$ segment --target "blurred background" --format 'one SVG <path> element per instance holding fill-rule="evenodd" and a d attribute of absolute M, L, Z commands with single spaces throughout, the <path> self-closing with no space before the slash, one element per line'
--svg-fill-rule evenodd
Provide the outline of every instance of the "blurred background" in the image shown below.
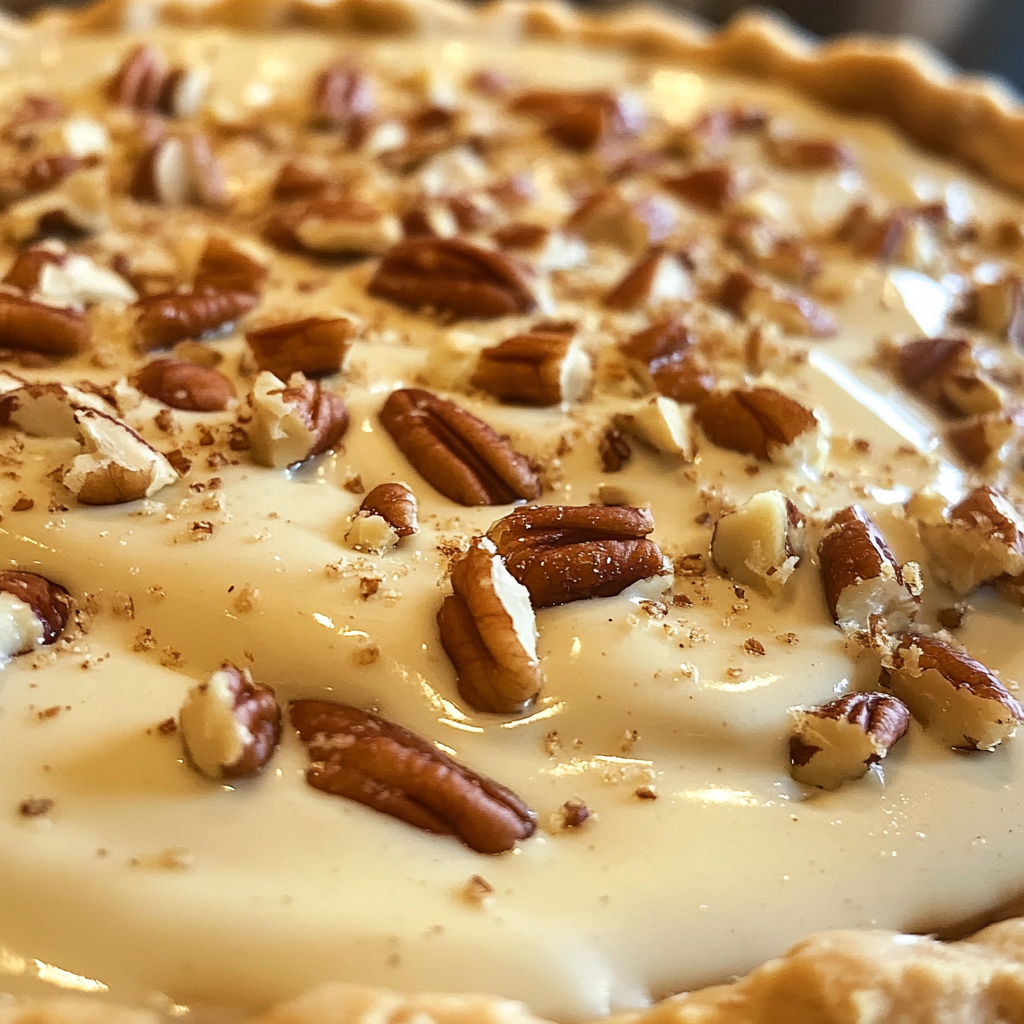
<path fill-rule="evenodd" d="M 823 36 L 852 31 L 866 31 L 909 34 L 926 40 L 965 69 L 1000 75 L 1024 94 L 1024 0 L 777 0 L 755 6 L 780 10 L 808 31 Z M 754 6 L 744 0 L 657 0 L 657 5 L 692 12 L 714 23 L 722 23 L 742 8 Z M 34 0 L 0 0 L 0 8 L 20 13 L 27 13 L 47 4 Z M 583 7 L 598 8 L 616 6 L 621 0 L 577 0 Z"/>

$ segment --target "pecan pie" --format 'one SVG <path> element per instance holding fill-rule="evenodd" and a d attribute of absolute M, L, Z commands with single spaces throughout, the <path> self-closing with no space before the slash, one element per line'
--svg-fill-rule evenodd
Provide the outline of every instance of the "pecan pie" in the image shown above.
<path fill-rule="evenodd" d="M 1024 1021 L 1024 711 L 1018 686 L 1024 671 L 1024 114 L 990 85 L 952 79 L 914 48 L 852 40 L 813 50 L 765 17 L 744 17 L 716 36 L 645 10 L 592 19 L 548 3 L 502 3 L 472 11 L 442 0 L 226 1 L 206 6 L 106 0 L 82 13 L 0 25 L 0 956 L 1 1022 L 222 1018 L 271 1022 L 616 1020 L 688 1024 Z"/>

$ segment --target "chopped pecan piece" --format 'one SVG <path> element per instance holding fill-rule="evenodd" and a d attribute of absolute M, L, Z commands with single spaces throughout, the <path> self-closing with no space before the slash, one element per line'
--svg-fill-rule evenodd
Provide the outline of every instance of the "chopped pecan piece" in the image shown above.
<path fill-rule="evenodd" d="M 250 432 L 252 458 L 261 465 L 276 469 L 297 465 L 322 453 L 335 446 L 347 430 L 349 419 L 347 406 L 341 397 L 321 387 L 319 383 L 308 380 L 300 373 L 293 374 L 286 385 L 272 373 L 264 371 L 257 376 L 250 398 L 253 414 Z"/>
<path fill-rule="evenodd" d="M 665 570 L 665 560 L 658 546 L 647 537 L 655 529 L 649 509 L 588 505 L 584 506 L 542 506 L 519 509 L 493 524 L 487 533 L 514 578 L 527 587 L 533 607 L 539 608 L 592 598 L 613 596 L 635 583 L 662 574 Z"/>
<path fill-rule="evenodd" d="M 44 156 L 32 162 L 25 170 L 21 177 L 20 183 L 25 194 L 32 195 L 53 189 L 77 171 L 98 166 L 99 160 L 95 155 L 79 156 L 67 153 Z"/>
<path fill-rule="evenodd" d="M 211 288 L 222 291 L 234 291 L 258 294 L 269 272 L 268 267 L 228 239 L 212 234 L 206 242 L 194 275 L 193 288 L 200 291 Z"/>
<path fill-rule="evenodd" d="M 150 147 L 141 157 L 131 181 L 130 192 L 133 198 L 169 207 L 196 205 L 216 208 L 224 206 L 228 199 L 224 170 L 213 152 L 207 137 L 200 133 L 189 133 L 178 136 L 167 136 Z"/>
<path fill-rule="evenodd" d="M 971 343 L 968 339 L 925 338 L 911 341 L 901 346 L 897 355 L 897 376 L 903 385 L 946 412 L 959 417 L 1000 411 L 1003 403 L 999 390 L 987 377 L 975 358 Z"/>
<path fill-rule="evenodd" d="M 502 401 L 540 406 L 580 402 L 589 394 L 592 381 L 592 368 L 590 358 L 570 333 L 535 330 L 525 334 L 517 335 L 481 352 L 471 383 Z"/>
<path fill-rule="evenodd" d="M 415 493 L 405 484 L 398 481 L 375 486 L 366 496 L 346 535 L 346 540 L 353 549 L 381 553 L 393 547 L 403 538 L 418 533 L 418 505 Z"/>
<path fill-rule="evenodd" d="M 615 416 L 615 426 L 661 453 L 677 456 L 683 461 L 692 462 L 694 458 L 691 417 L 689 411 L 674 400 L 662 395 L 656 395 Z"/>
<path fill-rule="evenodd" d="M 936 636 L 912 634 L 904 638 L 894 657 L 894 666 L 882 672 L 881 683 L 895 692 L 918 720 L 942 742 L 958 749 L 991 751 L 1004 740 L 1012 737 L 1019 725 L 1024 724 L 1024 710 L 999 679 L 985 666 L 972 658 L 961 648 Z"/>
<path fill-rule="evenodd" d="M 919 517 L 918 524 L 920 537 L 929 553 L 933 571 L 940 580 L 949 584 L 961 595 L 965 595 L 984 585 L 1008 583 L 1024 574 L 1024 519 L 1004 495 L 987 485 L 974 490 L 941 517 Z"/>
<path fill-rule="evenodd" d="M 308 200 L 296 202 L 275 213 L 264 229 L 264 237 L 280 248 L 325 255 L 376 255 L 385 253 L 402 238 L 401 225 L 397 218 L 373 205 L 362 201 L 340 196 L 320 195 Z"/>
<path fill-rule="evenodd" d="M 338 62 L 326 68 L 317 76 L 313 90 L 311 119 L 314 126 L 336 130 L 345 130 L 350 145 L 356 143 L 364 134 L 369 116 L 373 113 L 375 102 L 371 81 L 358 68 L 347 62 Z"/>
<path fill-rule="evenodd" d="M 544 124 L 547 135 L 556 143 L 568 149 L 579 152 L 589 152 L 604 140 L 617 136 L 636 134 L 642 125 L 642 116 L 627 98 L 608 91 L 564 92 L 549 90 L 533 90 L 521 94 L 512 101 L 510 108 L 514 113 L 536 118 Z"/>
<path fill-rule="evenodd" d="M 654 196 L 636 201 L 628 201 L 616 189 L 608 188 L 595 193 L 582 202 L 569 218 L 565 226 L 567 231 L 579 234 L 589 242 L 602 243 L 616 247 L 630 255 L 636 255 L 666 239 L 676 225 L 676 212 L 666 201 Z"/>
<path fill-rule="evenodd" d="M 838 331 L 838 325 L 834 317 L 809 297 L 799 292 L 782 287 L 763 278 L 756 278 L 743 269 L 728 274 L 720 285 L 717 302 L 743 318 L 759 317 L 774 322 L 788 335 L 826 338 L 834 336 Z"/>
<path fill-rule="evenodd" d="M 1009 341 L 1018 351 L 1024 353 L 1024 281 L 1019 274 L 1006 272 L 1000 275 L 995 280 L 976 283 L 968 295 L 966 308 L 963 314 L 963 321 Z"/>
<path fill-rule="evenodd" d="M 205 97 L 210 79 L 209 73 L 206 69 L 177 67 L 169 71 L 163 81 L 157 105 L 158 111 L 170 117 L 191 117 L 198 113 Z"/>
<path fill-rule="evenodd" d="M 141 298 L 137 304 L 139 312 L 136 324 L 138 350 L 144 352 L 167 347 L 186 338 L 197 338 L 231 324 L 254 308 L 259 301 L 257 296 L 249 292 L 219 290 L 212 287 L 188 292 L 168 292 Z"/>
<path fill-rule="evenodd" d="M 663 180 L 663 185 L 672 193 L 690 204 L 715 213 L 721 213 L 738 200 L 744 189 L 744 184 L 734 170 L 728 164 L 715 164 L 694 170 L 684 175 Z"/>
<path fill-rule="evenodd" d="M 502 853 L 534 833 L 534 815 L 513 792 L 461 765 L 432 744 L 400 726 L 352 706 L 307 699 L 290 703 L 291 722 L 307 747 L 311 761 L 306 780 L 316 789 L 349 798 L 432 833 L 456 836 L 468 846 L 481 853 Z"/>
<path fill-rule="evenodd" d="M 300 161 L 290 160 L 280 166 L 272 191 L 272 197 L 275 201 L 288 202 L 299 200 L 309 200 L 322 195 L 331 188 L 331 181 L 322 171 Z"/>
<path fill-rule="evenodd" d="M 852 150 L 845 144 L 827 139 L 800 138 L 789 136 L 770 136 L 766 138 L 767 153 L 776 165 L 785 169 L 807 171 L 837 171 L 853 166 L 856 162 Z"/>
<path fill-rule="evenodd" d="M 311 317 L 303 320 L 273 325 L 246 332 L 246 339 L 260 370 L 267 370 L 284 379 L 297 371 L 309 376 L 318 376 L 337 372 L 342 368 L 357 331 L 356 323 L 345 317 Z"/>
<path fill-rule="evenodd" d="M 140 44 L 129 52 L 108 84 L 107 95 L 111 103 L 140 110 L 154 110 L 159 100 L 167 71 L 166 64 L 161 54 L 150 44 Z"/>
<path fill-rule="evenodd" d="M 818 421 L 812 412 L 793 399 L 772 388 L 762 387 L 712 393 L 696 406 L 694 418 L 709 440 L 717 446 L 753 456 L 761 460 L 784 464 L 802 462 L 813 464 L 819 460 L 820 431 Z"/>
<path fill-rule="evenodd" d="M 87 257 L 69 252 L 52 242 L 22 250 L 4 279 L 4 283 L 10 284 L 35 298 L 56 306 L 88 306 L 103 301 L 109 300 L 132 303 L 138 298 L 137 293 L 119 274 L 97 265 Z"/>
<path fill-rule="evenodd" d="M 804 552 L 805 517 L 785 495 L 778 491 L 772 490 L 753 495 L 749 501 L 717 520 L 712 538 L 711 553 L 716 565 L 734 580 L 774 595 L 781 591 L 798 565 Z"/>
<path fill-rule="evenodd" d="M 630 445 L 619 429 L 614 426 L 609 426 L 604 432 L 599 443 L 599 454 L 602 468 L 606 473 L 620 472 L 630 460 L 632 456 Z"/>
<path fill-rule="evenodd" d="M 920 587 L 910 585 L 919 576 L 916 564 L 911 562 L 902 568 L 877 527 L 859 506 L 851 506 L 836 513 L 828 522 L 818 548 L 821 574 L 828 606 L 834 622 L 845 631 L 872 630 L 878 623 L 895 635 L 904 632 L 916 618 L 920 604 Z"/>
<path fill-rule="evenodd" d="M 253 776 L 269 762 L 280 740 L 281 728 L 281 713 L 272 688 L 254 683 L 251 673 L 226 663 L 205 682 L 191 689 L 180 711 L 181 735 L 188 759 L 199 772 L 212 779 L 239 779 Z"/>
<path fill-rule="evenodd" d="M 28 298 L 7 293 L 0 293 L 0 348 L 23 350 L 54 356 L 75 355 L 87 348 L 91 333 L 88 321 L 80 310 L 54 307 Z"/>
<path fill-rule="evenodd" d="M 445 598 L 438 612 L 437 620 L 443 646 L 456 669 L 459 693 L 476 710 L 517 715 L 533 703 L 543 683 L 543 677 L 536 651 L 537 629 L 529 592 L 508 571 L 491 542 L 480 537 L 455 564 L 452 574 L 453 595 Z"/>
<path fill-rule="evenodd" d="M 610 309 L 628 311 L 673 300 L 693 299 L 694 291 L 692 282 L 681 255 L 659 248 L 643 256 L 605 296 L 603 302 Z"/>
<path fill-rule="evenodd" d="M 632 336 L 620 345 L 620 350 L 633 374 L 650 390 L 654 390 L 678 402 L 695 403 L 706 397 L 714 385 L 714 377 L 702 364 L 693 351 L 692 335 L 681 318 L 673 317 L 657 322 Z"/>
<path fill-rule="evenodd" d="M 144 394 L 176 409 L 190 411 L 222 411 L 230 405 L 236 394 L 234 386 L 228 378 L 215 369 L 169 358 L 152 360 L 144 365 L 131 377 L 132 384 Z"/>
<path fill-rule="evenodd" d="M 847 781 L 861 778 L 871 765 L 879 763 L 906 733 L 910 722 L 910 712 L 904 703 L 895 697 L 880 693 L 850 693 L 821 706 L 790 709 L 792 729 L 789 744 L 792 777 L 802 783 L 832 791 Z"/>
<path fill-rule="evenodd" d="M 957 423 L 946 431 L 946 439 L 957 454 L 970 466 L 980 468 L 999 464 L 1004 453 L 1016 447 L 1024 447 L 1024 410 L 1012 409 L 1006 412 L 985 414 Z"/>
<path fill-rule="evenodd" d="M 368 285 L 368 293 L 416 311 L 428 309 L 455 316 L 487 319 L 529 312 L 537 305 L 532 278 L 525 267 L 506 255 L 474 246 L 457 238 L 441 239 L 424 238 L 403 241 L 388 251 Z"/>
<path fill-rule="evenodd" d="M 64 588 L 37 574 L 10 570 L 0 572 L 0 668 L 7 659 L 32 651 L 38 646 L 53 644 L 60 636 L 71 617 L 74 607 L 71 597 Z"/>
<path fill-rule="evenodd" d="M 381 411 L 381 422 L 404 455 L 422 476 L 446 497 L 465 506 L 503 504 L 536 498 L 540 491 L 537 475 L 526 457 L 516 451 L 488 425 L 457 405 L 420 389 L 400 389 L 391 394 Z"/>

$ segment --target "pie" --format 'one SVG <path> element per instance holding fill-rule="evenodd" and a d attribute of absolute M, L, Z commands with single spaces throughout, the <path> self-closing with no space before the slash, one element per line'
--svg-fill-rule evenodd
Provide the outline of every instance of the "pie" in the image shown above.
<path fill-rule="evenodd" d="M 1022 608 L 1024 604 L 1024 158 L 1020 110 L 990 85 L 952 79 L 916 48 L 852 40 L 814 50 L 765 17 L 745 17 L 717 36 L 643 10 L 594 20 L 548 4 L 500 4 L 475 11 L 424 0 L 191 4 L 106 1 L 82 13 L 0 25 L 0 473 L 0 991 L 0 1022 L 170 1019 L 224 1012 L 268 1022 L 625 1020 L 651 1022 L 988 1022 L 1024 1020 L 1024 801 Z"/>

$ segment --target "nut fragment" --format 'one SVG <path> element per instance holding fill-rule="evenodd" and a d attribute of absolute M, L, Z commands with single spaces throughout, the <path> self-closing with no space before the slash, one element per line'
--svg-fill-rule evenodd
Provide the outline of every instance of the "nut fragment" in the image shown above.
<path fill-rule="evenodd" d="M 74 355 L 82 351 L 89 343 L 91 331 L 88 322 L 80 310 L 52 306 L 24 297 L 0 291 L 0 348 L 23 350 L 54 356 Z"/>
<path fill-rule="evenodd" d="M 666 201 L 653 197 L 638 201 L 629 201 L 612 187 L 595 193 L 581 203 L 566 222 L 566 230 L 578 234 L 590 242 L 611 245 L 632 256 L 637 256 L 651 246 L 659 245 L 675 228 L 676 216 L 674 210 Z"/>
<path fill-rule="evenodd" d="M 307 700 L 290 703 L 291 722 L 307 747 L 312 762 L 305 778 L 314 788 L 356 801 L 432 833 L 456 836 L 468 846 L 481 853 L 502 853 L 534 833 L 534 814 L 510 790 L 466 768 L 427 741 L 396 724 L 348 705 Z"/>
<path fill-rule="evenodd" d="M 972 325 L 1008 341 L 1019 351 L 1024 352 L 1024 282 L 1018 274 L 1004 272 L 993 280 L 976 283 L 967 296 L 964 320 Z"/>
<path fill-rule="evenodd" d="M 142 298 L 136 305 L 139 311 L 136 323 L 138 349 L 142 352 L 168 347 L 187 338 L 195 339 L 232 323 L 255 307 L 259 299 L 253 293 L 206 288 L 190 292 L 168 292 Z"/>
<path fill-rule="evenodd" d="M 309 376 L 318 376 L 337 372 L 342 368 L 357 331 L 357 325 L 348 317 L 330 317 L 316 316 L 301 320 L 276 324 L 246 332 L 246 339 L 255 359 L 258 368 L 286 378 L 297 371 Z"/>
<path fill-rule="evenodd" d="M 532 311 L 537 303 L 532 279 L 526 268 L 507 255 L 477 247 L 460 239 L 418 238 L 400 242 L 387 252 L 366 288 L 370 294 L 417 311 L 427 309 L 456 316 L 487 319 Z"/>
<path fill-rule="evenodd" d="M 22 250 L 4 279 L 4 283 L 11 284 L 32 297 L 53 305 L 65 307 L 76 305 L 87 306 L 104 301 L 134 302 L 137 298 L 136 292 L 119 274 L 98 265 L 87 257 L 69 252 L 50 243 Z"/>
<path fill-rule="evenodd" d="M 914 593 L 893 553 L 873 522 L 859 506 L 851 506 L 836 513 L 828 522 L 818 548 L 821 574 L 828 606 L 834 622 L 847 632 L 872 629 L 882 624 L 893 635 L 907 631 L 919 611 L 920 593 Z"/>
<path fill-rule="evenodd" d="M 323 255 L 382 255 L 402 239 L 401 225 L 396 217 L 368 203 L 344 197 L 320 195 L 305 201 L 297 202 L 276 213 L 268 223 L 264 231 L 265 237 L 279 247 Z"/>
<path fill-rule="evenodd" d="M 936 735 L 939 741 L 958 749 L 991 751 L 1003 741 L 1013 736 L 1018 725 L 1024 723 L 1024 710 L 999 679 L 984 665 L 968 656 L 964 650 L 936 636 L 913 634 L 904 639 L 894 657 L 894 667 L 883 671 L 881 682 L 903 700 L 915 718 Z"/>
<path fill-rule="evenodd" d="M 374 108 L 375 103 L 372 86 L 368 78 L 357 68 L 347 62 L 338 62 L 326 68 L 317 76 L 313 90 L 311 119 L 313 126 L 348 131 L 348 140 L 351 145 Z"/>
<path fill-rule="evenodd" d="M 657 322 L 630 337 L 619 349 L 632 373 L 650 390 L 654 390 L 678 402 L 689 403 L 699 402 L 709 394 L 714 384 L 714 377 L 705 370 L 692 350 L 693 338 L 682 319 L 677 316 Z"/>
<path fill-rule="evenodd" d="M 785 169 L 805 171 L 838 171 L 854 165 L 856 160 L 848 145 L 828 139 L 802 138 L 785 135 L 767 135 L 766 140 L 767 153 L 776 165 Z"/>
<path fill-rule="evenodd" d="M 1024 576 L 1024 520 L 1005 496 L 987 485 L 975 489 L 941 516 L 924 515 L 918 518 L 919 535 L 930 556 L 932 569 L 938 579 L 949 584 L 962 596 L 982 586 L 993 584 L 1013 587 L 1015 578 Z"/>
<path fill-rule="evenodd" d="M 64 475 L 63 482 L 83 504 L 103 505 L 127 502 L 150 496 L 178 479 L 178 475 L 164 456 L 151 447 L 144 439 L 124 423 L 102 412 L 86 409 L 74 413 L 87 452 L 76 457 Z"/>
<path fill-rule="evenodd" d="M 533 703 L 544 681 L 536 650 L 537 630 L 529 593 L 508 571 L 490 540 L 480 537 L 455 564 L 452 574 L 453 595 L 445 598 L 437 615 L 442 643 L 456 670 L 459 693 L 476 710 L 508 714 L 519 714 Z"/>
<path fill-rule="evenodd" d="M 59 437 L 77 439 L 80 433 L 75 414 L 85 409 L 91 409 L 107 414 L 111 408 L 100 397 L 69 385 L 63 385 L 55 382 L 33 383 L 16 379 L 13 386 L 0 386 L 0 425 L 11 425 L 34 437 Z"/>
<path fill-rule="evenodd" d="M 73 612 L 73 602 L 64 588 L 37 574 L 18 571 L 1 571 L 0 576 L 0 667 L 12 657 L 30 652 L 37 647 L 54 643 L 62 633 Z"/>
<path fill-rule="evenodd" d="M 617 414 L 614 421 L 618 428 L 658 452 L 676 456 L 684 462 L 692 462 L 694 458 L 694 448 L 692 434 L 692 423 L 689 410 L 670 398 L 659 394 L 637 404 L 625 412 Z"/>
<path fill-rule="evenodd" d="M 204 246 L 194 275 L 193 288 L 198 291 L 211 288 L 221 291 L 233 291 L 258 294 L 269 272 L 269 268 L 239 245 L 221 236 L 211 235 Z"/>
<path fill-rule="evenodd" d="M 379 553 L 391 549 L 401 538 L 418 533 L 418 506 L 416 496 L 406 484 L 399 482 L 392 482 L 376 486 L 366 495 L 346 536 L 347 541 L 353 549 Z"/>
<path fill-rule="evenodd" d="M 445 496 L 465 506 L 503 504 L 536 498 L 540 491 L 537 475 L 525 456 L 513 450 L 510 444 L 485 423 L 461 407 L 420 389 L 400 389 L 390 395 L 380 413 L 381 422 L 403 454 L 423 477 Z"/>
<path fill-rule="evenodd" d="M 737 582 L 752 586 L 769 594 L 777 594 L 785 585 L 800 561 L 804 548 L 805 518 L 787 497 L 778 491 L 772 490 L 757 494 L 736 510 L 726 514 L 717 521 L 712 538 L 711 553 L 717 566 Z"/>
<path fill-rule="evenodd" d="M 130 187 L 130 194 L 136 199 L 169 207 L 192 205 L 211 207 L 223 207 L 227 201 L 225 173 L 220 163 L 214 155 L 207 137 L 197 132 L 178 136 L 167 136 L 156 143 L 143 154 L 136 168 Z"/>
<path fill-rule="evenodd" d="M 254 418 L 249 428 L 252 459 L 260 464 L 277 470 L 299 464 L 334 447 L 341 439 L 348 427 L 349 417 L 347 407 L 339 396 L 322 388 L 318 382 L 308 380 L 300 373 L 292 375 L 287 385 L 270 372 L 263 371 L 256 378 L 250 398 Z"/>
<path fill-rule="evenodd" d="M 130 50 L 107 85 L 107 96 L 112 103 L 140 110 L 151 110 L 155 108 L 160 96 L 166 73 L 166 65 L 162 56 L 155 48 L 147 44 L 141 44 Z"/>
<path fill-rule="evenodd" d="M 999 466 L 1004 458 L 1008 459 L 1015 448 L 1024 449 L 1024 410 L 1012 409 L 1005 412 L 985 414 L 956 423 L 946 431 L 946 440 L 964 462 L 973 467 L 984 469 Z"/>
<path fill-rule="evenodd" d="M 487 534 L 506 564 L 511 575 L 528 589 L 533 607 L 540 608 L 593 598 L 614 596 L 635 583 L 661 575 L 665 570 L 665 560 L 658 546 L 648 538 L 654 527 L 650 510 L 639 508 L 588 505 L 584 506 L 542 506 L 519 509 L 493 524 Z"/>
<path fill-rule="evenodd" d="M 512 101 L 510 109 L 515 113 L 538 119 L 545 127 L 546 134 L 557 144 L 575 152 L 589 152 L 603 141 L 619 136 L 628 136 L 639 130 L 642 120 L 638 111 L 626 96 L 599 90 L 575 92 L 563 92 L 552 90 L 533 90 L 521 94 Z"/>
<path fill-rule="evenodd" d="M 718 303 L 743 318 L 765 320 L 776 323 L 783 332 L 790 336 L 824 338 L 833 337 L 838 331 L 838 325 L 834 317 L 810 298 L 798 291 L 783 287 L 762 277 L 755 277 L 743 269 L 726 275 L 719 288 Z"/>
<path fill-rule="evenodd" d="M 944 411 L 954 415 L 966 416 L 1000 411 L 1003 403 L 1000 391 L 987 377 L 977 361 L 970 341 L 964 339 L 926 338 L 913 340 L 901 346 L 896 356 L 896 372 L 901 383 Z"/>
<path fill-rule="evenodd" d="M 570 332 L 535 330 L 525 334 L 517 335 L 481 352 L 471 381 L 473 385 L 506 402 L 543 406 L 582 401 L 590 391 L 593 375 L 590 358 Z"/>
<path fill-rule="evenodd" d="M 663 180 L 663 184 L 669 191 L 690 204 L 713 212 L 720 213 L 737 200 L 745 189 L 745 184 L 731 167 L 725 164 L 716 164 L 694 170 L 684 175 Z"/>
<path fill-rule="evenodd" d="M 132 384 L 142 393 L 175 409 L 191 411 L 221 411 L 227 408 L 235 398 L 235 388 L 229 379 L 215 369 L 169 358 L 152 360 L 142 366 L 131 378 Z"/>
<path fill-rule="evenodd" d="M 252 776 L 269 762 L 279 741 L 281 732 L 281 713 L 272 688 L 255 684 L 249 671 L 225 664 L 205 682 L 191 689 L 180 711 L 180 727 L 185 750 L 191 764 L 204 775 L 212 779 L 238 779 Z"/>
<path fill-rule="evenodd" d="M 821 706 L 790 709 L 791 729 L 789 747 L 792 777 L 802 783 L 832 791 L 847 781 L 861 778 L 872 764 L 879 763 L 906 733 L 910 722 L 910 712 L 900 699 L 883 693 L 850 693 Z"/>
<path fill-rule="evenodd" d="M 709 440 L 717 446 L 783 465 L 816 464 L 821 460 L 823 441 L 818 420 L 813 413 L 795 400 L 772 388 L 760 387 L 712 393 L 695 407 L 694 418 Z"/>
<path fill-rule="evenodd" d="M 604 297 L 604 305 L 611 309 L 622 311 L 628 311 L 673 300 L 688 300 L 694 297 L 693 284 L 680 255 L 663 249 L 656 249 L 640 259 Z"/>

